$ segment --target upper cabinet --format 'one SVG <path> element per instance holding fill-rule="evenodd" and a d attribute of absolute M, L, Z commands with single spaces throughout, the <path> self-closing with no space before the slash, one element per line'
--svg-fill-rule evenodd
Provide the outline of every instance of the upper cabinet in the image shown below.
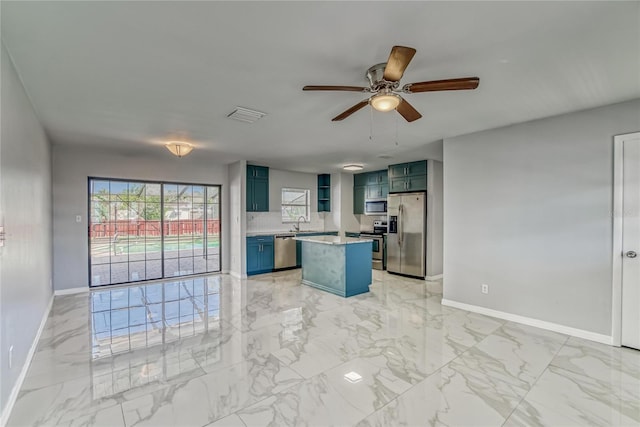
<path fill-rule="evenodd" d="M 366 173 L 366 185 L 371 185 L 388 184 L 388 174 L 386 169 L 384 170 L 377 171 Z"/>
<path fill-rule="evenodd" d="M 317 190 L 318 197 L 317 204 L 317 212 L 331 212 L 331 178 L 330 174 L 319 174 L 317 177 L 317 183 L 318 181 Z"/>
<path fill-rule="evenodd" d="M 427 173 L 427 160 L 393 165 L 388 166 L 389 192 L 392 193 L 418 191 L 426 191 L 427 187 L 427 181 L 426 177 Z"/>
<path fill-rule="evenodd" d="M 427 160 L 391 165 L 388 168 L 388 176 L 390 179 L 399 177 L 421 175 L 426 175 L 427 171 Z"/>
<path fill-rule="evenodd" d="M 251 165 L 247 165 L 247 180 L 246 203 L 246 208 L 247 212 L 269 212 L 269 168 L 267 167 Z"/>
<path fill-rule="evenodd" d="M 367 185 L 368 181 L 368 173 L 362 173 L 358 174 L 354 174 L 354 187 L 363 186 Z"/>
<path fill-rule="evenodd" d="M 367 199 L 386 199 L 389 189 L 387 173 L 387 170 L 382 170 L 378 171 L 368 172 L 354 175 L 354 197 L 353 214 L 363 214 L 365 201 Z"/>
<path fill-rule="evenodd" d="M 376 171 L 367 173 L 367 181 L 366 192 L 365 199 L 386 199 L 388 192 L 388 177 L 387 170 Z"/>
<path fill-rule="evenodd" d="M 365 194 L 366 186 L 354 186 L 353 197 L 353 214 L 364 214 Z"/>

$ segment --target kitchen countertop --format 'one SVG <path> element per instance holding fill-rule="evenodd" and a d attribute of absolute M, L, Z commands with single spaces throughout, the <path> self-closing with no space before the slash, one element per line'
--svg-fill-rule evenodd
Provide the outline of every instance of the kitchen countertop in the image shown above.
<path fill-rule="evenodd" d="M 317 233 L 336 233 L 339 231 L 333 230 L 322 231 L 320 230 L 305 230 L 298 232 L 292 231 L 294 232 L 279 230 L 281 231 L 267 231 L 247 232 L 246 237 L 268 236 L 284 234 L 292 234 L 296 235 L 300 234 Z"/>
<path fill-rule="evenodd" d="M 295 240 L 324 244 L 333 245 L 338 245 L 353 244 L 371 242 L 373 241 L 371 239 L 367 239 L 347 237 L 337 236 L 313 236 L 311 237 L 295 237 Z"/>

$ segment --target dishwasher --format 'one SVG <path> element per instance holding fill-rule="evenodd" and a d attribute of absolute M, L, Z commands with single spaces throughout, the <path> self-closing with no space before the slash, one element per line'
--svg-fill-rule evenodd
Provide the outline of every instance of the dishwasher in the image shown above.
<path fill-rule="evenodd" d="M 274 241 L 274 269 L 283 269 L 296 267 L 297 264 L 296 259 L 296 240 L 294 240 L 295 234 L 276 234 Z"/>

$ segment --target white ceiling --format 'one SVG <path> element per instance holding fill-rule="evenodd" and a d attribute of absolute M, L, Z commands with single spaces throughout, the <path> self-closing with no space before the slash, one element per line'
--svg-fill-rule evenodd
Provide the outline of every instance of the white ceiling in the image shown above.
<path fill-rule="evenodd" d="M 191 156 L 210 158 L 212 163 L 227 163 L 241 159 L 278 168 L 314 172 L 337 171 L 344 163 L 363 162 L 369 171 L 409 159 L 442 158 L 442 138 L 640 97 L 640 2 L 178 2 L 1 2 L 2 37 L 42 122 L 54 143 L 99 146 L 137 155 L 168 156 L 161 142 L 176 136 L 192 140 L 198 149 Z M 424 118 L 409 124 L 396 113 L 371 113 L 367 107 L 340 123 L 330 119 L 367 96 L 356 92 L 302 92 L 304 84 L 365 85 L 364 73 L 369 66 L 386 61 L 392 45 L 412 46 L 418 50 L 401 83 L 470 76 L 481 77 L 478 90 L 405 95 Z M 237 105 L 267 112 L 268 116 L 251 125 L 225 118 Z"/>

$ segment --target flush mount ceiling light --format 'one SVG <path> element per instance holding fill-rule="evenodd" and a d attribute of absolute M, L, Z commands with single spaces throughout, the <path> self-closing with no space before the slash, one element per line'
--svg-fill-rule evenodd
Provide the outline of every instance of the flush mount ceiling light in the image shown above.
<path fill-rule="evenodd" d="M 391 111 L 395 109 L 399 105 L 401 100 L 400 96 L 392 93 L 391 91 L 385 90 L 378 94 L 371 97 L 370 102 L 371 106 L 378 111 L 385 112 Z"/>
<path fill-rule="evenodd" d="M 349 171 L 358 171 L 363 169 L 363 167 L 362 165 L 354 164 L 351 164 L 343 166 L 343 169 Z"/>
<path fill-rule="evenodd" d="M 187 155 L 193 150 L 193 146 L 189 143 L 177 141 L 172 141 L 165 144 L 165 147 L 173 154 L 178 157 L 182 157 Z"/>

